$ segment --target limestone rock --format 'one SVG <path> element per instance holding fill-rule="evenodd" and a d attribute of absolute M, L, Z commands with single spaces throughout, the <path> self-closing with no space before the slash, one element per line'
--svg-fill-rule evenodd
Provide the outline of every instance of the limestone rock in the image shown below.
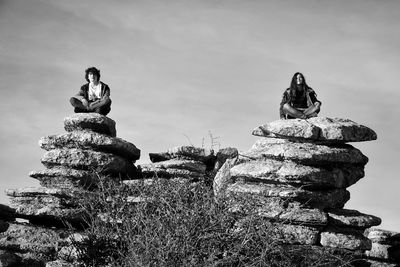
<path fill-rule="evenodd" d="M 254 160 L 264 159 L 266 158 L 280 160 L 289 160 L 308 165 L 344 164 L 349 164 L 364 165 L 368 162 L 368 158 L 357 149 L 350 145 L 344 145 L 336 147 L 332 147 L 324 145 L 319 145 L 311 143 L 297 143 L 293 142 L 275 143 L 258 141 L 257 147 L 254 147 L 244 154 L 245 157 Z"/>
<path fill-rule="evenodd" d="M 68 262 L 64 260 L 57 260 L 55 261 L 47 262 L 45 267 L 74 267 L 77 265 Z"/>
<path fill-rule="evenodd" d="M 271 183 L 279 183 L 305 186 L 308 188 L 314 188 L 318 189 L 323 188 L 344 188 L 348 187 L 356 182 L 365 175 L 362 167 L 352 166 L 347 166 L 347 168 L 330 168 L 314 167 L 298 164 L 292 161 L 281 161 L 270 159 L 265 160 L 251 161 L 242 163 L 233 167 L 230 171 L 231 175 L 235 180 L 239 179 L 243 179 L 247 181 Z"/>
<path fill-rule="evenodd" d="M 59 188 L 63 189 L 74 188 L 78 189 L 79 188 L 89 189 L 95 187 L 98 183 L 98 178 L 95 174 L 88 171 L 80 170 L 73 169 L 60 166 L 56 167 L 39 171 L 34 171 L 30 172 L 29 176 L 38 180 L 39 180 L 41 186 L 51 188 Z"/>
<path fill-rule="evenodd" d="M 369 259 L 368 260 L 364 260 L 361 262 L 365 265 L 358 265 L 356 266 L 375 267 L 399 267 L 399 264 L 386 262 L 373 260 Z"/>
<path fill-rule="evenodd" d="M 299 225 L 279 224 L 275 224 L 273 228 L 273 233 L 277 239 L 283 243 L 288 244 L 297 244 L 312 245 L 318 243 L 318 229 L 311 227 Z"/>
<path fill-rule="evenodd" d="M 11 197 L 10 201 L 12 206 L 16 211 L 16 217 L 27 219 L 31 221 L 31 223 L 46 225 L 63 226 L 65 221 L 73 223 L 75 225 L 80 225 L 85 220 L 86 212 L 78 207 L 78 200 L 77 193 L 71 190 L 52 188 L 37 187 L 39 188 L 30 187 L 26 188 L 16 189 L 10 189 L 6 190 L 6 194 Z"/>
<path fill-rule="evenodd" d="M 193 160 L 200 161 L 204 163 L 206 163 L 214 158 L 214 152 L 215 151 L 202 148 L 191 146 L 179 146 L 169 149 L 165 152 L 159 153 L 150 153 L 150 159 L 153 163 L 170 159 L 175 158 L 180 158 Z"/>
<path fill-rule="evenodd" d="M 268 238 L 272 238 L 276 241 L 282 244 L 293 244 L 312 245 L 318 243 L 318 228 L 300 225 L 295 225 L 276 223 L 272 223 L 265 221 L 260 220 L 255 222 L 251 221 L 246 221 L 249 219 L 245 218 L 236 223 L 235 228 L 235 232 L 238 233 L 245 231 L 249 224 L 254 225 L 251 227 L 261 228 L 265 229 L 265 232 L 268 236 Z"/>
<path fill-rule="evenodd" d="M 150 165 L 154 168 L 159 169 L 181 169 L 190 171 L 194 172 L 203 173 L 205 172 L 206 168 L 205 164 L 203 162 L 192 160 L 188 160 L 172 159 L 170 160 L 164 161 L 151 164 L 148 165 Z"/>
<path fill-rule="evenodd" d="M 400 233 L 392 231 L 385 230 L 376 228 L 370 228 L 372 229 L 367 229 L 364 234 L 373 242 L 376 243 L 385 244 L 396 245 L 400 245 Z"/>
<path fill-rule="evenodd" d="M 380 259 L 397 262 L 398 263 L 400 263 L 400 245 L 388 245 L 376 243 L 372 243 L 372 246 L 370 250 L 365 252 L 366 256 L 371 258 Z"/>
<path fill-rule="evenodd" d="M 36 187 L 24 187 L 26 188 L 12 189 L 6 189 L 5 192 L 8 196 L 15 197 L 25 197 L 43 195 L 50 195 L 55 196 L 61 198 L 70 198 L 73 196 L 74 192 L 72 190 L 64 189 L 66 190 L 54 188 Z"/>
<path fill-rule="evenodd" d="M 326 214 L 319 209 L 314 209 L 296 208 L 292 209 L 288 208 L 286 209 L 281 211 L 281 213 L 277 216 L 275 218 L 282 222 L 292 224 L 310 225 L 317 226 L 322 226 L 327 224 L 328 223 L 328 219 Z"/>
<path fill-rule="evenodd" d="M 360 230 L 353 230 L 349 229 L 341 228 L 328 227 L 328 228 L 321 232 L 321 239 L 320 241 L 322 246 L 338 248 L 342 248 L 356 251 L 359 250 L 367 250 L 371 249 L 371 241 L 365 237 Z"/>
<path fill-rule="evenodd" d="M 236 182 L 227 186 L 227 194 L 234 198 L 242 198 L 244 202 L 246 199 L 258 202 L 259 203 L 268 203 L 272 200 L 268 199 L 273 197 L 282 198 L 291 201 L 296 201 L 301 203 L 307 207 L 323 209 L 326 208 L 342 208 L 349 199 L 351 194 L 347 190 L 341 189 L 318 191 L 312 191 L 294 187 L 292 186 L 279 185 L 256 183 L 246 183 Z"/>
<path fill-rule="evenodd" d="M 253 205 L 249 203 L 245 204 L 242 202 L 236 203 L 232 205 L 230 210 L 233 212 L 238 212 L 250 215 L 256 215 L 274 222 L 280 222 L 286 224 L 300 225 L 313 226 L 323 226 L 327 225 L 328 221 L 327 215 L 319 209 L 309 209 L 300 207 L 300 205 L 293 203 L 288 204 L 281 199 L 275 198 L 270 198 L 271 201 L 266 205 Z"/>
<path fill-rule="evenodd" d="M 364 214 L 356 210 L 340 209 L 328 210 L 329 221 L 330 225 L 343 226 L 347 227 L 362 228 L 364 229 L 372 226 L 376 226 L 381 223 L 381 219 L 377 217 L 372 215 Z"/>
<path fill-rule="evenodd" d="M 134 145 L 120 138 L 115 137 L 111 137 L 106 135 L 88 131 L 74 131 L 69 133 L 58 135 L 53 135 L 41 138 L 39 142 L 40 147 L 46 150 L 49 150 L 65 148 L 73 148 L 86 149 L 109 153 L 115 154 L 127 159 L 131 161 L 135 161 L 140 158 L 140 150 Z"/>
<path fill-rule="evenodd" d="M 373 130 L 367 127 L 354 122 L 348 119 L 336 118 L 316 117 L 305 120 L 301 119 L 279 120 L 265 124 L 256 128 L 253 132 L 253 135 L 260 136 L 284 138 L 290 139 L 321 142 L 332 143 L 360 142 L 364 141 L 377 140 L 377 135 Z"/>
<path fill-rule="evenodd" d="M 46 152 L 41 160 L 44 165 L 49 168 L 56 166 L 63 166 L 80 169 L 86 170 L 93 169 L 99 172 L 105 173 L 118 174 L 126 174 L 134 178 L 136 171 L 134 165 L 125 159 L 118 156 L 107 153 L 87 150 L 75 149 L 54 149 Z"/>
<path fill-rule="evenodd" d="M 76 113 L 64 119 L 64 127 L 67 132 L 70 132 L 78 130 L 90 130 L 99 133 L 109 135 L 115 138 L 116 134 L 115 121 L 107 117 L 97 113 Z"/>
<path fill-rule="evenodd" d="M 184 169 L 170 168 L 156 167 L 151 164 L 142 164 L 144 165 L 140 165 L 141 171 L 143 178 L 156 178 L 154 177 L 163 178 L 179 178 L 194 179 L 198 179 L 202 178 L 206 174 Z"/>
<path fill-rule="evenodd" d="M 215 166 L 214 165 L 214 170 L 217 171 L 221 168 L 227 159 L 237 159 L 239 154 L 237 149 L 235 148 L 227 147 L 229 148 L 225 148 L 221 149 L 217 152 Z"/>
<path fill-rule="evenodd" d="M 11 223 L 10 226 L 6 232 L 0 234 L 0 248 L 9 251 L 15 252 L 22 256 L 25 262 L 29 262 L 30 258 L 32 263 L 35 258 L 38 261 L 47 261 L 55 257 L 57 249 L 63 246 L 66 241 L 64 237 L 67 236 L 67 230 L 60 230 L 40 227 L 29 224 L 19 223 Z M 26 265 L 20 264 L 23 266 L 44 266 L 42 265 Z"/>
<path fill-rule="evenodd" d="M 236 158 L 231 158 L 233 159 L 227 159 L 220 169 L 218 171 L 214 178 L 213 183 L 213 189 L 214 195 L 217 200 L 225 197 L 225 192 L 228 186 L 231 182 L 231 175 L 230 171 L 231 169 L 235 164 L 237 160 Z"/>

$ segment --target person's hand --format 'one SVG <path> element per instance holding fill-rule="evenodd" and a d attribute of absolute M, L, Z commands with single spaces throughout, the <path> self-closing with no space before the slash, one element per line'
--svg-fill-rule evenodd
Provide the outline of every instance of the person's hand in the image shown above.
<path fill-rule="evenodd" d="M 81 99 L 82 105 L 87 108 L 88 108 L 89 104 L 87 100 L 85 99 Z"/>

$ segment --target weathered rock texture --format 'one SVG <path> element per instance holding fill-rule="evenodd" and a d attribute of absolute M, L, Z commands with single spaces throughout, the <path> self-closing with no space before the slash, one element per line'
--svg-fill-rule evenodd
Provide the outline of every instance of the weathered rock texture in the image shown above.
<path fill-rule="evenodd" d="M 366 251 L 366 255 L 371 258 L 375 260 L 381 260 L 389 262 L 394 262 L 400 264 L 400 233 L 396 232 L 379 229 L 375 228 L 371 228 L 366 230 L 364 234 L 368 239 L 372 241 L 372 245 L 370 250 Z"/>
<path fill-rule="evenodd" d="M 294 233 L 291 238 L 285 239 L 285 231 L 281 230 L 283 242 L 289 244 L 311 244 L 327 248 L 348 250 L 357 253 L 363 250 L 373 260 L 380 260 L 396 262 L 399 256 L 398 243 L 379 243 L 370 237 L 378 234 L 370 231 L 368 238 L 363 234 L 364 230 L 382 223 L 380 218 L 353 210 L 343 209 L 344 205 L 350 198 L 350 193 L 346 189 L 364 177 L 364 167 L 369 160 L 361 151 L 346 143 L 376 140 L 376 133 L 369 128 L 347 119 L 318 117 L 306 120 L 297 119 L 276 121 L 259 126 L 253 131 L 253 135 L 262 136 L 247 152 L 240 153 L 237 160 L 226 160 L 214 179 L 214 192 L 217 201 L 225 200 L 230 206 L 231 211 L 247 216 L 257 216 L 277 225 L 297 226 L 290 230 Z"/>
<path fill-rule="evenodd" d="M 139 167 L 144 178 L 163 178 L 167 179 L 176 178 L 182 178 L 194 181 L 199 180 L 204 180 L 208 176 L 210 171 L 214 168 L 216 158 L 213 150 L 211 150 L 190 146 L 180 146 L 169 149 L 165 152 L 157 153 L 150 153 L 149 155 L 152 163 L 139 165 Z"/>
<path fill-rule="evenodd" d="M 316 117 L 305 120 L 300 119 L 286 120 L 279 120 L 259 126 L 253 130 L 253 135 L 267 137 L 273 137 L 286 139 L 323 143 L 330 143 L 335 144 L 339 143 L 356 142 L 368 141 L 377 139 L 377 135 L 374 131 L 367 127 L 354 122 L 348 119 L 336 118 Z"/>
<path fill-rule="evenodd" d="M 98 174 L 105 175 L 114 182 L 121 179 L 136 179 L 139 175 L 133 162 L 140 157 L 140 151 L 135 145 L 116 137 L 115 122 L 109 118 L 95 113 L 81 113 L 65 118 L 64 125 L 68 133 L 59 135 L 53 135 L 41 138 L 39 144 L 46 152 L 41 160 L 46 169 L 31 172 L 30 176 L 40 181 L 42 188 L 28 188 L 13 190 L 7 190 L 7 194 L 11 197 L 11 205 L 18 217 L 28 219 L 33 223 L 49 225 L 54 224 L 58 225 L 62 222 L 77 223 L 83 220 L 84 214 L 79 210 L 76 193 L 83 189 L 91 189 L 97 186 L 99 179 Z"/>
<path fill-rule="evenodd" d="M 65 129 L 68 133 L 44 137 L 39 140 L 40 147 L 47 150 L 41 160 L 46 169 L 31 172 L 29 176 L 40 181 L 41 187 L 31 187 L 16 189 L 9 189 L 5 192 L 10 198 L 11 208 L 0 204 L 0 258 L 1 264 L 10 264 L 16 266 L 44 266 L 47 261 L 49 266 L 61 266 L 69 263 L 59 260 L 68 260 L 73 253 L 73 248 L 67 238 L 66 226 L 72 226 L 78 229 L 86 226 L 87 218 L 86 212 L 81 209 L 79 201 L 82 193 L 87 194 L 99 185 L 100 175 L 114 182 L 118 182 L 122 179 L 136 179 L 140 177 L 134 163 L 140 156 L 140 150 L 131 143 L 116 137 L 115 122 L 109 118 L 95 113 L 73 114 L 64 120 Z M 16 223 L 15 218 L 29 220 L 29 224 Z M 188 163 L 192 171 L 202 171 L 205 167 L 196 168 Z M 2 260 L 6 256 L 10 261 Z"/>

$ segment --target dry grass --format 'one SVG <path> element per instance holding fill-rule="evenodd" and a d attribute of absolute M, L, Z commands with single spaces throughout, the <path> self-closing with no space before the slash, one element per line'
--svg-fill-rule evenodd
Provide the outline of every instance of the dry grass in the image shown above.
<path fill-rule="evenodd" d="M 309 246 L 286 246 L 273 239 L 269 223 L 249 220 L 245 225 L 241 225 L 242 231 L 236 231 L 232 230 L 240 215 L 230 213 L 224 203 L 215 204 L 211 187 L 201 183 L 193 184 L 157 179 L 151 186 L 140 182 L 134 186 L 127 186 L 104 183 L 96 193 L 82 197 L 82 205 L 90 215 L 89 223 L 90 227 L 86 230 L 87 238 L 74 244 L 78 250 L 79 262 L 86 266 L 346 266 L 349 261 L 348 257 Z M 141 201 L 130 204 L 127 200 L 128 196 L 138 197 Z"/>

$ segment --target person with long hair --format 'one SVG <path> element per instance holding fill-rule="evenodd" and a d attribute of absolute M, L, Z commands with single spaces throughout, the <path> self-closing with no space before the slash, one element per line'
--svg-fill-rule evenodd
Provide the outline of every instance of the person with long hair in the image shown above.
<path fill-rule="evenodd" d="M 308 86 L 302 73 L 296 72 L 293 76 L 291 81 L 290 88 L 286 89 L 283 95 L 282 100 L 280 106 L 280 119 L 291 119 L 295 118 L 306 119 L 312 117 L 316 117 L 320 110 L 321 102 L 317 99 L 316 94 L 313 89 Z"/>
<path fill-rule="evenodd" d="M 74 108 L 74 113 L 86 113 L 93 112 L 101 114 L 106 115 L 110 112 L 111 108 L 110 89 L 108 85 L 100 81 L 100 70 L 94 67 L 91 67 L 85 70 L 85 78 L 87 82 L 86 84 L 82 85 L 79 91 L 75 96 L 70 99 L 70 103 Z"/>

